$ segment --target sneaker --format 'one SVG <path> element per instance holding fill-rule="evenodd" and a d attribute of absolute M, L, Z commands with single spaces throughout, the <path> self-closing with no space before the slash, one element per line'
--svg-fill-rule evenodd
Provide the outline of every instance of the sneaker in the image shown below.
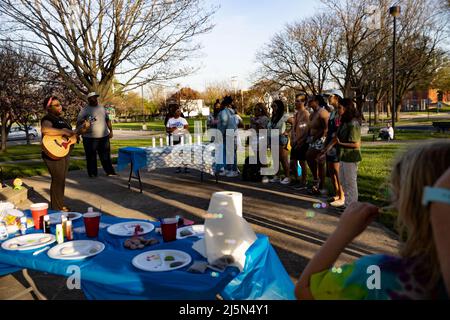
<path fill-rule="evenodd" d="M 225 176 L 230 172 L 226 170 L 225 170 L 221 170 L 218 175 L 221 176 Z"/>
<path fill-rule="evenodd" d="M 275 176 L 271 179 L 270 180 L 271 183 L 276 183 L 280 182 L 280 178 L 278 176 Z"/>
<path fill-rule="evenodd" d="M 179 174 L 177 173 L 181 173 L 181 168 L 177 168 L 175 172 L 175 173 Z"/>
<path fill-rule="evenodd" d="M 190 173 L 190 170 L 188 168 L 184 168 L 184 172 L 185 174 Z"/>
<path fill-rule="evenodd" d="M 262 183 L 269 183 L 269 178 L 267 176 L 263 176 L 265 177 L 262 177 Z"/>
<path fill-rule="evenodd" d="M 345 200 L 341 199 L 342 200 L 336 200 L 330 203 L 330 206 L 337 208 L 343 207 L 345 204 Z"/>
<path fill-rule="evenodd" d="M 291 183 L 291 179 L 289 177 L 285 177 L 282 181 L 280 181 L 281 184 L 286 185 L 290 184 Z"/>
<path fill-rule="evenodd" d="M 228 177 L 238 177 L 239 175 L 240 174 L 236 171 L 229 171 L 229 173 L 225 176 Z"/>
<path fill-rule="evenodd" d="M 117 173 L 109 173 L 105 175 L 108 177 L 115 176 L 119 176 L 118 175 Z"/>

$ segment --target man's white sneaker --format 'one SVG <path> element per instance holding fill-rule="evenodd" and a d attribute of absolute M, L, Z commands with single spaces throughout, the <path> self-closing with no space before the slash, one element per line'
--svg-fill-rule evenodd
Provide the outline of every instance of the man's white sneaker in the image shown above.
<path fill-rule="evenodd" d="M 268 183 L 269 182 L 269 178 L 266 176 L 265 175 L 262 179 L 262 183 Z"/>
<path fill-rule="evenodd" d="M 270 180 L 271 183 L 275 183 L 280 182 L 280 178 L 277 176 L 275 176 L 271 179 Z"/>
<path fill-rule="evenodd" d="M 288 185 L 291 181 L 292 180 L 288 177 L 286 177 L 281 181 L 279 182 L 284 185 Z"/>
<path fill-rule="evenodd" d="M 239 175 L 240 174 L 236 171 L 231 171 L 225 176 L 228 177 L 238 177 Z"/>

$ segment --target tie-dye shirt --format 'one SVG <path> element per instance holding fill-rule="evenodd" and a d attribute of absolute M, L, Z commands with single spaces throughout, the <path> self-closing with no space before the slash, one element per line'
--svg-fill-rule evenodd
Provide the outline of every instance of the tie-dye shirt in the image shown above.
<path fill-rule="evenodd" d="M 311 275 L 310 290 L 314 298 L 318 300 L 338 300 L 342 299 L 351 300 L 392 300 L 415 299 L 448 299 L 448 297 L 443 281 L 440 281 L 438 286 L 432 291 L 425 289 L 429 279 L 425 277 L 418 259 L 406 259 L 385 255 L 370 255 L 359 259 L 352 263 L 336 268 Z"/>

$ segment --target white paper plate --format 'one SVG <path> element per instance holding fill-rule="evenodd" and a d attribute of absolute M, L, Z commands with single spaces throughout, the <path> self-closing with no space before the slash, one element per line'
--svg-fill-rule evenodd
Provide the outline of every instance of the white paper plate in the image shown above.
<path fill-rule="evenodd" d="M 107 228 L 107 232 L 113 235 L 120 236 L 133 236 L 134 234 L 135 226 L 139 224 L 142 228 L 144 230 L 137 235 L 144 235 L 154 230 L 154 225 L 150 223 L 141 221 L 129 221 L 127 222 L 119 223 L 112 225 Z"/>
<path fill-rule="evenodd" d="M 63 243 L 56 246 L 50 249 L 47 254 L 50 258 L 62 260 L 77 260 L 84 259 L 89 257 L 94 256 L 100 253 L 105 249 L 105 245 L 101 242 L 90 240 L 77 240 Z"/>
<path fill-rule="evenodd" d="M 57 238 L 53 234 L 36 233 L 32 234 L 28 234 L 13 238 L 6 241 L 2 243 L 1 247 L 6 250 L 16 251 L 31 250 L 37 249 L 46 246 L 55 242 Z M 18 245 L 17 248 L 13 246 Z M 40 242 L 45 241 L 46 242 Z"/>
<path fill-rule="evenodd" d="M 204 225 L 190 225 L 192 226 L 188 226 L 182 227 L 177 229 L 177 239 L 183 239 L 185 238 L 194 236 L 199 237 L 203 237 L 204 235 Z M 182 236 L 180 232 L 184 230 L 189 231 L 193 234 L 190 235 Z"/>
<path fill-rule="evenodd" d="M 168 249 L 170 250 L 157 250 L 145 252 L 138 255 L 132 260 L 132 264 L 137 268 L 145 271 L 158 272 L 170 271 L 185 267 L 187 265 L 193 260 L 190 255 L 182 251 Z M 178 266 L 174 267 L 170 267 L 170 264 L 177 261 L 183 262 Z M 165 261 L 165 257 L 171 256 L 175 259 L 171 261 Z"/>
<path fill-rule="evenodd" d="M 77 212 L 58 212 L 50 214 L 49 215 L 51 224 L 57 224 L 61 223 L 61 216 L 63 215 L 67 217 L 68 217 L 69 220 L 76 220 L 82 217 L 82 214 Z M 70 214 L 70 218 L 69 216 Z"/>

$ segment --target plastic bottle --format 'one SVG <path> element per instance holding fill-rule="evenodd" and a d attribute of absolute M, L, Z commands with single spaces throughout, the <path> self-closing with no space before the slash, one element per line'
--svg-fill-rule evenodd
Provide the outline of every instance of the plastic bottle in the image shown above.
<path fill-rule="evenodd" d="M 68 241 L 72 241 L 73 240 L 73 236 L 72 221 L 70 221 L 70 220 L 66 222 L 66 228 L 65 232 L 66 238 Z"/>
<path fill-rule="evenodd" d="M 45 215 L 43 219 L 43 232 L 46 233 L 51 233 L 50 225 L 51 225 L 50 221 L 50 217 L 49 215 Z"/>
<path fill-rule="evenodd" d="M 57 224 L 56 227 L 56 239 L 58 244 L 60 244 L 64 242 L 64 237 L 63 228 L 62 224 Z"/>
<path fill-rule="evenodd" d="M 61 222 L 63 229 L 63 233 L 65 236 L 66 232 L 66 226 L 67 220 L 68 222 L 67 216 L 63 215 L 61 215 Z"/>
<path fill-rule="evenodd" d="M 4 221 L 0 221 L 0 240 L 5 240 L 7 239 L 9 235 L 8 234 L 7 225 Z"/>
<path fill-rule="evenodd" d="M 302 168 L 299 161 L 297 161 L 297 173 L 298 177 L 301 177 L 302 175 Z"/>
<path fill-rule="evenodd" d="M 20 218 L 20 231 L 21 235 L 25 235 L 27 230 L 27 218 L 28 217 L 24 216 Z"/>

